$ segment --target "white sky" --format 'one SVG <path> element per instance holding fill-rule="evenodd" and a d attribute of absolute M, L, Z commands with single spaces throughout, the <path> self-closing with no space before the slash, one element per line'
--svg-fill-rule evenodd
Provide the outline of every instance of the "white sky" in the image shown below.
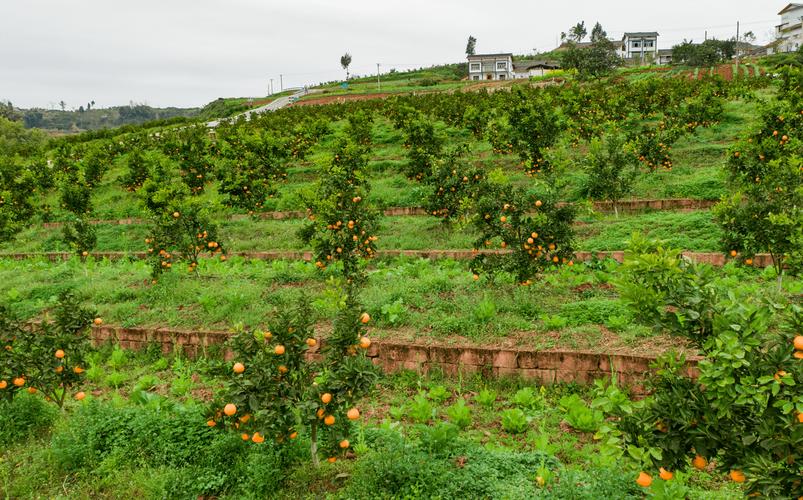
<path fill-rule="evenodd" d="M 659 31 L 659 48 L 668 48 L 686 38 L 702 41 L 706 28 L 710 37 L 727 38 L 735 35 L 737 20 L 742 22 L 742 32 L 753 30 L 760 42 L 769 42 L 780 11 L 787 3 L 770 0 L 679 0 L 651 2 L 640 0 L 574 0 L 561 2 L 526 0 L 183 0 L 0 0 L 0 100 L 10 100 L 18 107 L 54 107 L 62 98 L 70 109 L 94 100 L 99 107 L 141 102 L 156 106 L 200 106 L 218 97 L 266 95 L 272 78 L 277 92 L 281 73 L 286 87 L 344 78 L 338 59 L 347 50 L 353 55 L 351 74 L 375 74 L 378 61 L 383 71 L 462 61 L 468 34 L 478 38 L 477 52 L 527 53 L 554 49 L 558 34 L 583 19 L 589 30 L 599 20 L 610 36 L 619 37 L 625 31 Z"/>

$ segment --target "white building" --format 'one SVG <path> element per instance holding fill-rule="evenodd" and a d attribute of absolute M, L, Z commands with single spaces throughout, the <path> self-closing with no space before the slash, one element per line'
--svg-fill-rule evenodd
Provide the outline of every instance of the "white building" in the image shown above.
<path fill-rule="evenodd" d="M 803 44 L 803 4 L 797 3 L 790 3 L 777 14 L 781 16 L 781 24 L 776 26 L 776 37 L 778 44 L 775 50 L 778 52 L 792 52 L 798 50 Z"/>
<path fill-rule="evenodd" d="M 514 78 L 519 79 L 525 79 L 533 77 L 543 76 L 551 72 L 560 68 L 560 67 L 557 63 L 541 60 L 543 61 L 519 61 L 513 62 L 513 68 Z"/>
<path fill-rule="evenodd" d="M 508 80 L 513 78 L 513 70 L 512 53 L 502 53 L 500 54 L 480 54 L 468 56 L 469 76 L 469 80 Z"/>
<path fill-rule="evenodd" d="M 657 40 L 659 35 L 657 32 L 628 32 L 623 35 L 620 47 L 619 54 L 623 59 L 630 60 L 637 60 L 643 63 L 657 60 L 658 53 L 658 44 Z"/>

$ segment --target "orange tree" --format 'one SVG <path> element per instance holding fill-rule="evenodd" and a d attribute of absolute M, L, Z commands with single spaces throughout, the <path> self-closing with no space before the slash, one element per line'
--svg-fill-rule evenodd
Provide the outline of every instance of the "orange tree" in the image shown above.
<path fill-rule="evenodd" d="M 436 132 L 433 120 L 420 112 L 414 111 L 403 123 L 402 128 L 404 135 L 403 147 L 407 149 L 408 162 L 404 169 L 408 178 L 426 182 L 433 173 L 433 167 L 438 158 L 443 154 L 444 138 Z"/>
<path fill-rule="evenodd" d="M 276 184 L 286 178 L 286 165 L 290 158 L 292 150 L 287 140 L 267 130 L 252 131 L 243 125 L 221 133 L 222 139 L 218 140 L 218 146 L 222 160 L 218 176 L 221 180 L 219 191 L 229 196 L 226 202 L 229 206 L 235 206 L 254 212 L 262 209 L 267 199 L 277 194 Z"/>
<path fill-rule="evenodd" d="M 200 256 L 207 252 L 212 256 L 219 255 L 221 260 L 225 260 L 225 252 L 217 232 L 217 226 L 211 220 L 210 213 L 214 208 L 208 201 L 192 195 L 190 189 L 177 174 L 173 162 L 162 157 L 151 176 L 138 191 L 141 201 L 150 213 L 150 223 L 149 234 L 145 241 L 153 278 L 164 272 L 171 270 L 174 263 L 183 262 L 191 273 L 196 272 Z"/>
<path fill-rule="evenodd" d="M 548 267 L 572 263 L 574 234 L 572 227 L 575 211 L 571 205 L 559 205 L 553 190 L 545 190 L 539 193 L 528 191 L 505 184 L 490 182 L 483 186 L 476 203 L 474 225 L 480 235 L 475 244 L 476 255 L 472 262 L 471 267 L 476 276 L 484 272 L 506 271 L 514 275 L 519 282 L 524 284 Z M 479 248 L 501 250 L 501 252 L 479 252 Z"/>
<path fill-rule="evenodd" d="M 762 111 L 760 125 L 754 133 L 731 149 L 727 165 L 728 179 L 737 192 L 716 206 L 714 211 L 716 220 L 723 230 L 723 251 L 747 258 L 758 252 L 768 252 L 772 257 L 780 285 L 785 268 L 800 261 L 803 250 L 796 239 L 803 227 L 803 96 L 803 71 L 796 69 L 784 70 L 779 97 Z M 791 266 L 790 271 L 795 272 L 799 270 Z"/>
<path fill-rule="evenodd" d="M 565 126 L 564 120 L 553 98 L 546 94 L 528 94 L 518 89 L 511 98 L 510 108 L 508 112 L 508 136 L 509 150 L 517 154 L 522 162 L 527 173 L 534 174 L 543 174 L 548 178 L 552 173 L 552 166 L 547 159 L 547 151 L 555 142 Z M 504 144 L 496 144 L 495 149 L 505 151 Z"/>
<path fill-rule="evenodd" d="M 70 290 L 60 293 L 52 318 L 46 316 L 40 324 L 34 327 L 33 331 L 24 331 L 16 320 L 5 310 L 0 310 L 2 326 L 11 326 L 14 338 L 11 351 L 12 366 L 22 371 L 15 376 L 11 383 L 19 388 L 26 387 L 29 392 L 40 392 L 47 398 L 61 407 L 68 395 L 82 382 L 86 365 L 86 355 L 90 347 L 90 329 L 93 322 L 100 322 L 93 311 L 82 306 L 78 298 Z M 76 394 L 77 399 L 82 399 L 82 395 Z"/>
<path fill-rule="evenodd" d="M 464 157 L 468 152 L 468 148 L 464 146 L 448 152 L 441 158 L 436 161 L 427 182 L 433 188 L 425 201 L 424 207 L 427 212 L 434 216 L 442 218 L 445 223 L 455 221 L 469 214 L 478 195 L 484 188 L 486 181 L 486 175 L 484 171 L 471 165 Z"/>
<path fill-rule="evenodd" d="M 316 250 L 318 267 L 337 266 L 346 290 L 333 323 L 333 330 L 321 348 L 321 361 L 312 360 L 306 356 L 308 349 L 317 346 L 309 303 L 303 296 L 294 309 L 276 314 L 267 332 L 242 332 L 232 339 L 231 347 L 234 357 L 230 380 L 225 391 L 212 409 L 208 425 L 235 428 L 245 438 L 259 444 L 267 437 L 279 443 L 292 442 L 303 432 L 307 433 L 312 461 L 317 466 L 320 452 L 324 453 L 328 461 L 334 461 L 350 448 L 351 421 L 359 419 L 359 411 L 353 403 L 371 389 L 376 379 L 376 370 L 363 352 L 371 345 L 363 331 L 371 318 L 361 310 L 358 300 L 359 289 L 366 277 L 363 260 L 374 255 L 375 211 L 362 200 L 368 193 L 365 170 L 369 148 L 365 143 L 366 117 L 354 116 L 336 148 L 333 160 L 325 166 L 314 197 L 309 198 L 309 220 L 299 235 Z"/>
<path fill-rule="evenodd" d="M 739 482 L 745 482 L 749 492 L 773 498 L 799 497 L 803 492 L 800 480 L 803 438 L 803 335 L 803 309 L 796 305 L 783 306 L 759 299 L 747 292 L 737 293 L 715 283 L 710 273 L 698 274 L 687 268 L 683 272 L 693 279 L 664 279 L 668 275 L 677 274 L 677 261 L 685 260 L 676 253 L 662 253 L 662 248 L 656 246 L 633 258 L 641 262 L 634 269 L 626 262 L 622 281 L 655 301 L 633 300 L 632 291 L 619 284 L 623 296 L 638 320 L 654 326 L 656 318 L 648 309 L 659 308 L 669 314 L 678 314 L 680 321 L 659 322 L 662 329 L 688 338 L 701 352 L 703 359 L 698 364 L 699 378 L 693 379 L 687 375 L 685 359 L 672 354 L 661 357 L 648 384 L 650 394 L 633 413 L 622 417 L 617 426 L 622 435 L 622 445 L 634 457 L 638 449 L 658 449 L 646 460 L 652 468 L 674 471 L 692 466 L 701 469 L 714 461 L 718 470 Z M 685 318 L 694 323 L 705 328 L 687 328 Z M 653 275 L 645 281 L 647 270 Z"/>
<path fill-rule="evenodd" d="M 25 383 L 25 371 L 21 363 L 20 357 L 17 353 L 22 343 L 22 337 L 31 333 L 25 330 L 22 322 L 4 305 L 0 304 L 0 400 L 12 400 L 17 391 L 21 390 Z"/>
<path fill-rule="evenodd" d="M 587 175 L 583 190 L 590 199 L 611 201 L 615 213 L 618 218 L 618 201 L 631 192 L 632 186 L 638 174 L 637 163 L 637 157 L 631 144 L 627 142 L 623 134 L 615 130 L 604 135 L 600 138 L 592 138 L 588 153 L 580 162 Z"/>
<path fill-rule="evenodd" d="M 96 234 L 93 226 L 89 221 L 89 216 L 92 212 L 91 195 L 92 189 L 90 184 L 85 179 L 83 170 L 75 163 L 72 168 L 67 169 L 62 176 L 60 187 L 60 198 L 61 206 L 71 214 L 63 226 L 63 238 L 66 244 L 72 248 L 83 259 L 93 249 L 97 242 Z"/>
<path fill-rule="evenodd" d="M 163 153 L 178 163 L 180 176 L 194 194 L 203 190 L 206 183 L 210 181 L 213 170 L 213 166 L 208 155 L 209 151 L 208 128 L 204 125 L 195 125 L 166 131 L 162 133 L 160 145 Z"/>

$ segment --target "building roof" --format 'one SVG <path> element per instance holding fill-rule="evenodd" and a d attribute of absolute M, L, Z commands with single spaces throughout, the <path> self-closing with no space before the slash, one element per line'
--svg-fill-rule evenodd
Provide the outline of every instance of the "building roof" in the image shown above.
<path fill-rule="evenodd" d="M 673 53 L 673 49 L 669 48 L 671 49 L 660 49 L 657 51 L 659 55 L 667 55 L 671 56 Z"/>
<path fill-rule="evenodd" d="M 539 68 L 556 69 L 560 67 L 560 66 L 557 62 L 544 60 L 524 60 L 520 61 L 513 61 L 513 68 L 517 70 L 528 70 L 532 68 Z"/>
<path fill-rule="evenodd" d="M 658 32 L 625 32 L 622 39 L 623 41 L 625 38 L 646 37 L 656 37 L 660 36 Z"/>
<path fill-rule="evenodd" d="M 490 54 L 479 54 L 469 55 L 468 58 L 496 57 L 505 57 L 509 56 L 511 57 L 514 55 L 511 53 L 494 53 Z"/>
<path fill-rule="evenodd" d="M 797 3 L 790 3 L 779 12 L 778 15 L 782 15 L 787 12 L 787 11 L 792 10 L 799 8 L 803 8 L 803 4 Z"/>

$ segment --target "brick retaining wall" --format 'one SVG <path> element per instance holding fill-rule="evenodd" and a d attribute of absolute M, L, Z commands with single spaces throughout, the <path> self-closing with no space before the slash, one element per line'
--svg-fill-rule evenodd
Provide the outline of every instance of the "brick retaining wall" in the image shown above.
<path fill-rule="evenodd" d="M 515 376 L 533 380 L 541 384 L 570 383 L 588 384 L 599 378 L 609 377 L 613 371 L 621 384 L 639 389 L 654 357 L 616 354 L 603 354 L 584 351 L 543 351 L 524 349 L 464 346 L 433 346 L 376 340 L 366 352 L 371 361 L 386 372 L 408 369 L 424 373 L 439 369 L 446 376 L 479 372 L 488 377 Z M 229 332 L 207 331 L 195 331 L 165 328 L 152 329 L 109 326 L 101 326 L 92 328 L 93 341 L 97 344 L 108 342 L 118 343 L 122 348 L 137 350 L 156 343 L 166 355 L 180 346 L 185 354 L 192 357 L 205 353 L 210 346 L 223 344 L 230 336 Z M 698 357 L 689 357 L 687 373 L 696 377 Z M 317 348 L 310 350 L 309 356 L 314 359 L 319 357 Z"/>

